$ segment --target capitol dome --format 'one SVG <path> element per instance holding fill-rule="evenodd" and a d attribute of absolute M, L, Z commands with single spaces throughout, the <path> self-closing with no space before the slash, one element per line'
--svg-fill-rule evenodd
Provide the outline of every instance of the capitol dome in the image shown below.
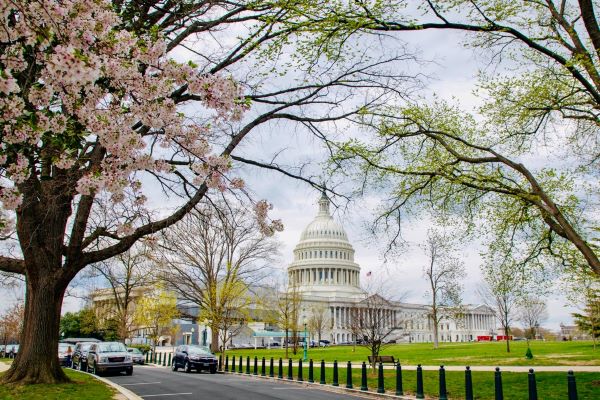
<path fill-rule="evenodd" d="M 329 208 L 330 202 L 324 193 L 319 201 L 319 206 L 317 215 L 304 229 L 294 250 L 294 260 L 288 268 L 289 283 L 298 287 L 304 296 L 343 297 L 363 296 L 364 292 L 360 288 L 360 267 L 354 261 L 354 250 L 343 227 L 332 218 Z"/>

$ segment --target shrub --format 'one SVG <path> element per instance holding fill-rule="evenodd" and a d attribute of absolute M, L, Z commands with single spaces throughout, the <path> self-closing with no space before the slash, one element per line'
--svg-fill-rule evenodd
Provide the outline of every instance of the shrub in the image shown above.
<path fill-rule="evenodd" d="M 533 355 L 531 349 L 528 347 L 527 351 L 525 355 L 526 358 L 529 359 L 533 359 Z"/>

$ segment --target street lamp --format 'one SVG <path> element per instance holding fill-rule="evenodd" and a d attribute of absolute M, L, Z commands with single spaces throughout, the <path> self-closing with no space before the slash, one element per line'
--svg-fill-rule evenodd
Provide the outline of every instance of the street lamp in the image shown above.
<path fill-rule="evenodd" d="M 306 316 L 303 317 L 304 329 L 304 344 L 303 361 L 307 361 L 308 346 L 307 327 L 307 323 Z"/>
<path fill-rule="evenodd" d="M 205 318 L 204 323 L 203 335 L 202 344 L 203 346 L 207 346 L 207 328 L 208 320 L 206 319 Z"/>
<path fill-rule="evenodd" d="M 194 343 L 194 334 L 195 330 L 192 326 L 191 331 L 191 343 L 189 344 L 193 345 Z"/>

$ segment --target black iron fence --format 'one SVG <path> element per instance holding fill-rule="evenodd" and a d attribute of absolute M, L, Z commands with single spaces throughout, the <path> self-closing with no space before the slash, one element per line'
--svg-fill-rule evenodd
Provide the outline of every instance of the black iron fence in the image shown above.
<path fill-rule="evenodd" d="M 361 370 L 361 382 L 360 391 L 376 390 L 377 393 L 385 393 L 385 379 L 383 363 L 379 363 L 377 368 L 377 388 L 369 388 L 367 382 L 367 363 L 362 361 Z M 237 365 L 235 356 L 232 356 L 230 369 L 229 356 L 225 356 L 222 372 L 243 374 L 243 357 L 239 356 Z M 295 379 L 293 360 L 289 358 L 287 368 L 287 380 L 295 380 L 299 382 L 304 382 L 303 361 L 299 360 L 296 369 L 297 373 Z M 468 365 L 464 371 L 464 394 L 466 400 L 474 400 L 473 382 L 471 369 Z M 575 376 L 573 371 L 568 371 L 566 376 L 567 400 L 578 400 Z M 504 396 L 501 370 L 497 367 L 494 372 L 494 400 L 504 400 Z M 537 383 L 534 370 L 530 368 L 527 375 L 528 385 L 528 400 L 538 400 Z M 404 395 L 403 375 L 408 372 L 402 370 L 400 363 L 396 363 L 394 367 L 395 371 L 395 394 L 399 396 Z M 425 398 L 423 379 L 423 367 L 419 364 L 416 369 L 416 384 L 415 397 L 420 400 Z M 446 384 L 446 369 L 442 366 L 438 369 L 439 387 L 439 400 L 448 400 Z M 353 367 L 349 360 L 346 365 L 346 389 L 354 389 L 352 377 Z M 331 386 L 339 386 L 339 367 L 338 362 L 334 360 Z M 321 359 L 320 368 L 320 377 L 319 384 L 326 385 L 326 368 L 325 361 Z M 310 359 L 308 365 L 308 383 L 314 383 L 314 361 Z M 275 378 L 275 358 L 270 358 L 268 365 L 268 377 Z M 283 359 L 279 358 L 277 368 L 277 379 L 284 379 Z M 262 357 L 260 375 L 266 377 L 266 359 Z M 247 356 L 245 374 L 251 375 L 251 358 Z M 258 375 L 258 360 L 255 355 L 253 362 L 253 375 Z"/>

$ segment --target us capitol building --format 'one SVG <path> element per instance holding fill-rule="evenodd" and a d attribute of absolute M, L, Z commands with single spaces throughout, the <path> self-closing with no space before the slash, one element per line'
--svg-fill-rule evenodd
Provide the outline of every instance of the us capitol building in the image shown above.
<path fill-rule="evenodd" d="M 343 227 L 332 218 L 329 207 L 331 203 L 324 194 L 319 201 L 317 215 L 305 228 L 294 250 L 294 260 L 288 267 L 288 284 L 296 287 L 302 298 L 300 321 L 310 317 L 311 310 L 326 307 L 328 312 L 325 334 L 321 337 L 335 343 L 350 342 L 354 340 L 351 327 L 351 321 L 357 310 L 365 311 L 367 307 L 373 307 L 367 292 L 361 288 L 360 275 L 360 267 L 354 260 L 355 252 Z M 382 298 L 377 303 L 376 309 L 368 312 L 376 312 L 381 322 L 390 333 L 386 340 L 418 342 L 433 342 L 432 320 L 429 316 L 430 307 L 426 305 L 391 301 Z M 463 305 L 460 316 L 441 320 L 439 328 L 439 342 L 456 342 L 476 340 L 477 336 L 489 336 L 494 334 L 496 326 L 493 310 L 484 305 Z"/>

